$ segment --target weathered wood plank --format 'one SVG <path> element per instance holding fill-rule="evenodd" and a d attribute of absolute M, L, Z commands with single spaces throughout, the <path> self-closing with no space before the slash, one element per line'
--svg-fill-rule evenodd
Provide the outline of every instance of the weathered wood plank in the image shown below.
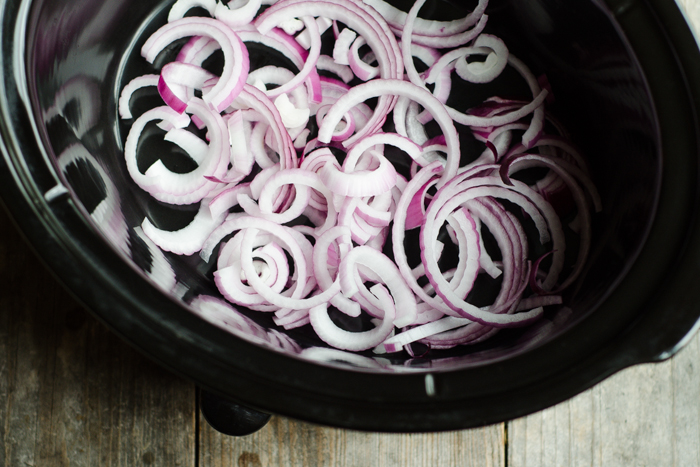
<path fill-rule="evenodd" d="M 479 429 L 427 434 L 390 434 L 368 433 L 323 427 L 274 416 L 267 426 L 258 432 L 245 438 L 234 438 L 221 435 L 210 427 L 202 417 L 200 429 L 200 465 L 210 467 L 257 467 L 261 466 L 302 467 L 420 467 L 432 465 L 444 467 L 460 466 L 499 467 L 505 465 L 504 428 L 502 424 Z"/>
<path fill-rule="evenodd" d="M 696 30 L 700 24 L 700 1 L 696 0 L 677 0 L 677 2 L 682 8 L 685 12 L 688 19 L 695 28 Z"/>
<path fill-rule="evenodd" d="M 700 359 L 700 335 L 699 335 L 669 363 L 673 382 L 672 402 L 673 410 L 672 438 L 674 442 L 672 456 L 675 466 L 695 466 L 700 465 L 700 374 L 698 366 Z"/>
<path fill-rule="evenodd" d="M 35 466 L 145 466 L 149 465 L 194 466 L 195 398 L 194 386 L 168 373 L 126 345 L 82 309 L 52 278 L 23 243 L 2 211 L 0 215 L 0 401 L 0 466 L 12 467 Z"/>
<path fill-rule="evenodd" d="M 692 342 L 671 360 L 663 363 L 642 365 L 625 370 L 571 400 L 539 413 L 508 423 L 509 453 L 509 467 L 538 466 L 615 466 L 619 465 L 650 466 L 683 466 L 700 465 L 700 374 L 697 370 L 697 362 L 700 358 L 700 336 L 696 336 Z"/>

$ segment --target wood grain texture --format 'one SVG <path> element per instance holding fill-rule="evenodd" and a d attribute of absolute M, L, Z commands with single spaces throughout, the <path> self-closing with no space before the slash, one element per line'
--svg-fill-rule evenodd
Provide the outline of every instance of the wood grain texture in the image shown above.
<path fill-rule="evenodd" d="M 685 12 L 688 19 L 695 29 L 697 31 L 700 24 L 700 0 L 678 0 L 677 2 Z"/>
<path fill-rule="evenodd" d="M 150 465 L 189 466 L 194 465 L 195 387 L 166 372 L 123 343 L 81 308 L 51 277 L 24 244 L 8 220 L 4 211 L 0 210 L 0 335 L 0 467 L 46 466 L 146 466 Z"/>
<path fill-rule="evenodd" d="M 391 434 L 369 433 L 329 428 L 296 421 L 282 417 L 273 417 L 267 426 L 258 432 L 245 438 L 226 437 L 214 431 L 202 418 L 200 436 L 200 466 L 205 467 L 367 467 L 420 467 L 429 466 L 452 467 L 500 467 L 505 465 L 505 436 L 503 423 L 480 429 L 424 434 Z"/>
<path fill-rule="evenodd" d="M 700 374 L 697 363 L 700 358 L 700 337 L 696 336 L 678 355 L 666 362 L 642 365 L 624 370 L 595 387 L 568 401 L 536 414 L 508 423 L 509 451 L 508 467 L 591 466 L 675 466 L 679 467 L 700 465 Z"/>

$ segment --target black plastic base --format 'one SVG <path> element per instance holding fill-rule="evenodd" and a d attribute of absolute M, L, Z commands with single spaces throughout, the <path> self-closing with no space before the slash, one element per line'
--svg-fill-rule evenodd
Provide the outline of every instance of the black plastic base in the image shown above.
<path fill-rule="evenodd" d="M 200 409 L 207 422 L 216 430 L 223 434 L 231 436 L 245 436 L 253 433 L 259 430 L 265 426 L 271 417 L 270 414 L 263 413 L 235 403 L 203 390 L 200 390 Z"/>

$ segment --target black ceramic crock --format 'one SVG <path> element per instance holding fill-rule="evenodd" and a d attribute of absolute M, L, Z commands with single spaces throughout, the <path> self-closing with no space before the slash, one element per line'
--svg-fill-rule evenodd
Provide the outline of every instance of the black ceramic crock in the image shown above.
<path fill-rule="evenodd" d="M 203 320 L 187 306 L 192 293 L 215 293 L 199 260 L 174 259 L 151 248 L 135 229 L 145 216 L 163 215 L 127 178 L 122 152 L 126 129 L 117 116 L 116 99 L 127 77 L 143 72 L 135 51 L 162 19 L 167 3 L 147 0 L 3 0 L 0 9 L 0 133 L 1 139 L 0 196 L 20 229 L 58 279 L 119 336 L 167 368 L 190 379 L 209 392 L 259 410 L 333 426 L 378 431 L 434 431 L 480 426 L 528 414 L 570 398 L 624 367 L 671 357 L 691 336 L 700 316 L 700 234 L 698 230 L 700 54 L 695 40 L 675 2 L 668 0 L 491 0 L 488 12 L 493 30 L 536 72 L 546 72 L 556 98 L 554 108 L 586 155 L 605 207 L 594 219 L 594 246 L 584 274 L 566 298 L 567 307 L 532 328 L 505 332 L 486 344 L 412 358 L 406 354 L 379 361 L 369 369 L 331 358 L 323 362 L 256 343 Z M 287 334 L 303 348 L 324 348 L 306 328 Z M 272 325 L 261 319 L 260 325 L 272 330 Z"/>

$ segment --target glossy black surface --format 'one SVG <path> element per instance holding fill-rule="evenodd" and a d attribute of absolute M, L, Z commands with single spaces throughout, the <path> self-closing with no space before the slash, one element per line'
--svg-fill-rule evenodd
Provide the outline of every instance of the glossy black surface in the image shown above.
<path fill-rule="evenodd" d="M 179 225 L 193 216 L 193 208 L 176 209 L 153 202 L 128 179 L 121 154 L 128 124 L 117 120 L 116 99 L 123 84 L 146 68 L 134 52 L 162 19 L 164 3 L 143 1 L 10 1 L 3 2 L 1 35 L 4 76 L 0 103 L 4 157 L 0 193 L 19 225 L 62 281 L 117 333 L 161 363 L 212 390 L 256 408 L 321 423 L 362 429 L 406 431 L 464 428 L 513 418 L 553 404 L 584 390 L 623 366 L 669 356 L 698 321 L 700 240 L 697 233 L 698 181 L 697 109 L 700 53 L 682 17 L 673 2 L 608 2 L 540 0 L 491 0 L 489 11 L 491 28 L 537 73 L 546 72 L 556 97 L 555 110 L 587 157 L 605 209 L 595 217 L 594 247 L 584 275 L 566 299 L 568 307 L 534 327 L 504 334 L 480 347 L 467 347 L 414 359 L 406 355 L 390 360 L 362 357 L 343 363 L 344 357 L 323 349 L 307 328 L 283 334 L 263 317 L 241 310 L 245 326 L 233 326 L 191 302 L 197 295 L 218 295 L 210 280 L 210 267 L 197 258 L 181 258 L 161 253 L 136 228 L 146 216 Z M 436 391 L 425 390 L 431 379 Z"/>
<path fill-rule="evenodd" d="M 253 433 L 265 426 L 271 417 L 271 415 L 253 410 L 235 403 L 233 403 L 203 390 L 200 395 L 200 409 L 204 417 L 213 428 L 222 433 L 231 436 L 245 436 Z"/>

